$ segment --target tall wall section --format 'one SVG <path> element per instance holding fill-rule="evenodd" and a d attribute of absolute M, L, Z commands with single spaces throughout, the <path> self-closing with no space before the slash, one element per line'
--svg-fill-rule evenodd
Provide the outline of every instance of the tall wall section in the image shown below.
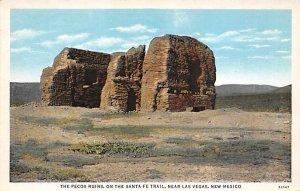
<path fill-rule="evenodd" d="M 141 89 L 142 69 L 142 65 L 144 60 L 145 52 L 145 45 L 141 45 L 137 48 L 132 48 L 125 53 L 114 53 L 108 67 L 108 74 L 106 82 L 101 95 L 101 101 L 100 108 L 104 110 L 113 111 L 139 111 L 141 102 Z"/>
<path fill-rule="evenodd" d="M 214 85 L 216 78 L 216 74 L 215 61 L 213 53 L 207 46 L 193 38 L 184 36 L 170 35 L 166 35 L 164 36 L 154 38 L 151 42 L 143 64 L 143 70 L 141 106 L 143 111 L 153 111 L 157 110 L 166 111 L 183 111 L 191 109 L 195 111 L 214 108 L 215 98 L 215 89 Z"/>
<path fill-rule="evenodd" d="M 59 106 L 63 105 L 85 107 L 99 107 L 100 103 L 100 97 L 101 91 L 105 83 L 107 75 L 107 68 L 110 61 L 110 55 L 108 54 L 89 51 L 70 48 L 64 48 L 61 52 L 55 59 L 52 67 L 44 68 L 41 78 L 42 104 L 50 106 Z"/>

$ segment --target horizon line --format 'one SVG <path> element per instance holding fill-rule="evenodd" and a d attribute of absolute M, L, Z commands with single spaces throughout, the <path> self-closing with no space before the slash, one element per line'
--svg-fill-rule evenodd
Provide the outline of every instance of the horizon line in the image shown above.
<path fill-rule="evenodd" d="M 230 85 L 256 85 L 265 86 L 263 85 L 278 87 L 283 87 L 288 86 L 293 84 L 291 83 L 289 83 L 286 85 L 281 86 L 268 84 L 249 84 L 251 83 L 247 84 L 238 84 L 231 83 L 227 84 L 219 84 L 214 86 Z M 11 83 L 41 83 L 38 81 L 28 81 L 24 82 L 16 81 L 8 81 Z"/>

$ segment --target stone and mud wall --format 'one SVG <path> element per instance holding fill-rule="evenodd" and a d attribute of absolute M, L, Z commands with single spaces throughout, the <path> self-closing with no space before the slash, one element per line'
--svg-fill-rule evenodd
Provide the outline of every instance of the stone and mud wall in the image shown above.
<path fill-rule="evenodd" d="M 67 106 L 90 107 L 99 107 L 100 103 L 100 96 L 107 77 L 107 68 L 110 61 L 110 55 L 102 53 L 88 51 L 71 48 L 64 48 L 61 52 L 55 59 L 52 67 L 48 67 L 44 69 L 41 78 L 42 104 L 49 105 L 59 106 L 63 105 Z"/>
<path fill-rule="evenodd" d="M 216 72 L 214 56 L 212 51 L 204 44 L 190 37 L 169 35 L 164 35 L 166 36 L 154 38 L 151 42 L 143 64 L 142 95 L 142 109 L 146 111 L 153 111 L 157 110 L 166 111 L 184 111 L 188 109 L 194 110 L 213 109 L 215 100 L 215 89 L 214 85 L 216 78 Z"/>
<path fill-rule="evenodd" d="M 112 59 L 108 67 L 108 74 L 106 82 L 101 95 L 101 100 L 100 109 L 111 111 L 136 111 L 140 110 L 141 98 L 141 88 L 142 70 L 143 62 L 145 54 L 145 46 L 140 45 L 138 48 L 132 48 L 125 53 L 115 53 L 111 55 Z"/>
<path fill-rule="evenodd" d="M 214 85 L 216 78 L 216 72 L 214 56 L 212 51 L 204 44 L 190 37 L 173 35 L 166 35 L 161 37 L 157 37 L 152 40 L 146 54 L 144 45 L 130 49 L 126 52 L 121 52 L 110 54 L 89 51 L 70 48 L 65 48 L 55 59 L 52 67 L 45 68 L 41 77 L 42 103 L 47 106 L 56 105 L 56 106 L 63 105 L 79 107 L 99 107 L 103 110 L 110 111 L 184 111 L 189 110 L 198 111 L 206 109 L 214 109 L 215 99 L 215 89 Z"/>

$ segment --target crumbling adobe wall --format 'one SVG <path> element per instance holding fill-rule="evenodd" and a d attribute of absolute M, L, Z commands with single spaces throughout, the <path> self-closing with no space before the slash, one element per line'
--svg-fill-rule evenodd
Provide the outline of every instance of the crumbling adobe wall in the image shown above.
<path fill-rule="evenodd" d="M 53 66 L 44 69 L 41 78 L 42 102 L 45 105 L 62 105 L 86 107 L 99 107 L 104 110 L 111 111 L 137 111 L 141 110 L 148 111 L 184 111 L 189 110 L 198 111 L 206 109 L 214 109 L 215 101 L 215 89 L 214 85 L 216 78 L 215 58 L 212 51 L 204 44 L 191 37 L 172 35 L 166 35 L 161 37 L 157 37 L 152 40 L 145 56 L 145 46 L 140 46 L 137 48 L 132 48 L 125 53 L 118 53 L 108 54 L 88 51 L 71 48 L 66 48 L 55 58 Z"/>
<path fill-rule="evenodd" d="M 141 96 L 142 101 L 141 106 L 142 110 L 149 111 L 161 110 L 162 111 L 184 111 L 191 107 L 196 111 L 206 109 L 213 109 L 215 102 L 215 89 L 214 85 L 216 78 L 215 58 L 212 51 L 204 44 L 191 37 L 172 35 L 166 35 L 164 36 L 154 38 L 151 42 L 144 61 L 143 66 L 142 91 Z"/>
<path fill-rule="evenodd" d="M 108 74 L 105 85 L 102 90 L 101 99 L 100 109 L 111 111 L 136 111 L 140 110 L 141 96 L 142 65 L 144 60 L 145 52 L 145 45 L 141 45 L 137 48 L 133 48 L 129 49 L 126 53 L 116 53 L 112 54 L 110 62 L 108 68 Z"/>
<path fill-rule="evenodd" d="M 110 61 L 110 55 L 108 54 L 89 51 L 70 48 L 64 48 L 61 52 L 55 59 L 52 67 L 44 68 L 41 78 L 42 104 L 50 106 L 56 105 L 57 106 L 65 105 L 69 106 L 92 107 L 99 107 L 100 103 L 100 97 L 101 91 L 105 83 L 107 75 L 107 68 Z"/>

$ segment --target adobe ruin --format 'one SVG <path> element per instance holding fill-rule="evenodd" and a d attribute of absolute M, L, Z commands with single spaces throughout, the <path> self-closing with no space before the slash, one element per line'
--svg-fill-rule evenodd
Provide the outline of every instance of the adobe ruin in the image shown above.
<path fill-rule="evenodd" d="M 93 107 L 99 107 L 100 103 L 100 96 L 102 89 L 105 84 L 107 73 L 107 68 L 110 61 L 110 55 L 108 54 L 70 48 L 64 48 L 54 60 L 53 66 L 44 69 L 41 78 L 41 91 L 43 105 L 54 106 L 63 106 L 86 107 L 92 108 Z"/>
<path fill-rule="evenodd" d="M 109 64 L 107 72 L 108 73 L 105 85 L 102 90 L 100 108 L 104 110 L 111 111 L 139 111 L 141 103 L 141 89 L 142 69 L 145 53 L 145 45 L 141 45 L 137 48 L 133 48 L 129 49 L 126 53 L 113 53 L 111 56 L 111 61 Z"/>
<path fill-rule="evenodd" d="M 142 109 L 146 111 L 153 111 L 157 110 L 164 111 L 183 111 L 190 110 L 197 111 L 207 109 L 214 109 L 215 101 L 215 89 L 214 85 L 216 78 L 216 74 L 215 61 L 213 53 L 206 45 L 191 37 L 170 35 L 164 35 L 166 36 L 154 38 L 151 42 L 143 64 L 142 95 Z"/>
<path fill-rule="evenodd" d="M 109 54 L 71 48 L 65 48 L 54 60 L 53 66 L 44 69 L 41 78 L 42 104 L 48 106 L 61 106 L 88 107 L 92 108 L 99 107 L 103 110 L 108 111 L 122 112 L 133 111 L 198 111 L 206 109 L 214 109 L 215 101 L 215 89 L 214 85 L 216 78 L 216 74 L 215 61 L 213 53 L 206 45 L 193 38 L 185 36 L 170 35 L 166 35 L 161 37 L 157 37 L 152 40 L 149 46 L 147 53 L 145 53 L 145 45 L 130 49 L 126 52 L 121 52 Z"/>

